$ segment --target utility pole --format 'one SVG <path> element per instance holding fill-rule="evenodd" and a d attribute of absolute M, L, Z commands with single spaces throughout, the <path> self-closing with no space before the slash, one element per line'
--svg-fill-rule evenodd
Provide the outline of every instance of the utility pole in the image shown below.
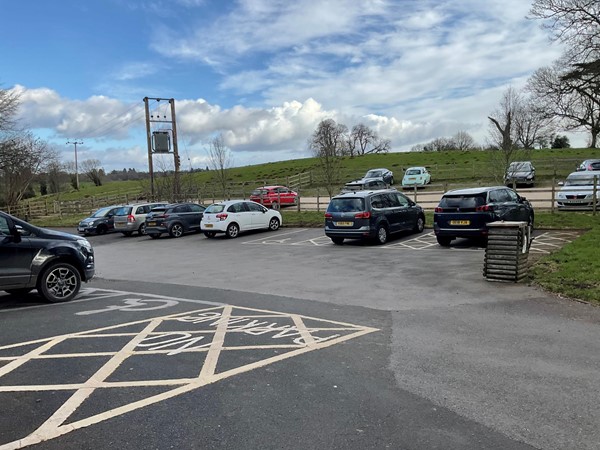
<path fill-rule="evenodd" d="M 76 184 L 76 188 L 78 191 L 80 187 L 79 183 L 78 168 L 78 164 L 77 145 L 79 144 L 83 144 L 83 142 L 81 141 L 69 141 L 65 144 L 69 145 L 72 144 L 74 145 L 75 165 Z"/>

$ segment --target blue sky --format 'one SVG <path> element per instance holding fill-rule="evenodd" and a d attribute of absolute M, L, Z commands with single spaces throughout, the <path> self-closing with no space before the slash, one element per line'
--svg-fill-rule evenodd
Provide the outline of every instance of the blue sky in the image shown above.
<path fill-rule="evenodd" d="M 68 140 L 79 139 L 85 143 L 78 147 L 80 159 L 98 159 L 107 170 L 129 167 L 148 169 L 142 98 L 147 97 L 175 98 L 180 151 L 184 167 L 206 167 L 208 141 L 221 132 L 237 165 L 309 156 L 306 141 L 322 119 L 332 118 L 351 127 L 361 121 L 392 141 L 392 151 L 408 151 L 414 145 L 467 130 L 482 145 L 488 136 L 487 116 L 497 105 L 506 87 L 521 88 L 534 70 L 550 64 L 563 51 L 558 44 L 551 43 L 539 22 L 525 19 L 531 4 L 526 0 L 254 0 L 52 0 L 3 0 L 3 25 L 0 29 L 0 49 L 4 59 L 0 69 L 0 87 L 20 91 L 22 122 L 52 143 L 67 161 L 74 159 Z M 152 103 L 152 111 L 163 115 L 166 102 Z M 574 137 L 571 144 L 584 146 L 586 136 Z"/>

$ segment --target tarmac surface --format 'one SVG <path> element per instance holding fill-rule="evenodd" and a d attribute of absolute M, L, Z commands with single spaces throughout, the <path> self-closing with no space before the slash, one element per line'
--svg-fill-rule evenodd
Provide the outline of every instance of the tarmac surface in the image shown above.
<path fill-rule="evenodd" d="M 600 308 L 553 296 L 526 284 L 490 283 L 482 277 L 484 250 L 462 240 L 445 249 L 436 245 L 430 233 L 400 236 L 384 246 L 355 242 L 336 247 L 318 229 L 283 229 L 273 232 L 246 234 L 234 240 L 191 235 L 178 239 L 126 238 L 117 234 L 90 237 L 96 252 L 97 276 L 74 302 L 48 305 L 33 293 L 22 298 L 0 295 L 0 450 L 30 446 L 37 448 L 261 448 L 526 449 L 600 449 L 600 394 L 597 385 L 600 362 Z M 545 254 L 576 237 L 568 233 L 537 232 L 530 256 Z"/>

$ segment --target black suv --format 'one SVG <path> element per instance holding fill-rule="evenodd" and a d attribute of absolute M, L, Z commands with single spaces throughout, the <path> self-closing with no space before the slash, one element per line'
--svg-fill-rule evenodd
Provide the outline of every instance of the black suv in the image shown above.
<path fill-rule="evenodd" d="M 195 203 L 180 203 L 156 207 L 146 216 L 145 225 L 146 234 L 153 238 L 159 238 L 162 233 L 168 233 L 171 237 L 176 238 L 181 237 L 184 233 L 192 231 L 200 232 L 200 224 L 205 207 Z"/>
<path fill-rule="evenodd" d="M 325 215 L 325 233 L 336 244 L 342 244 L 345 239 L 373 239 L 380 244 L 386 244 L 389 234 L 409 230 L 419 233 L 423 231 L 425 223 L 425 216 L 422 208 L 403 194 L 393 189 L 386 190 L 349 192 L 335 196 L 330 202 Z"/>
<path fill-rule="evenodd" d="M 73 299 L 79 291 L 82 281 L 91 281 L 95 270 L 93 249 L 88 240 L 71 234 L 40 228 L 0 211 L 0 289 L 15 295 L 23 295 L 35 288 L 42 297 L 51 302 L 64 302 Z"/>
<path fill-rule="evenodd" d="M 488 230 L 487 223 L 500 220 L 527 222 L 532 229 L 535 217 L 533 208 L 526 198 L 518 195 L 514 190 L 503 186 L 494 187 L 482 187 L 448 191 L 442 197 L 439 204 L 435 209 L 433 226 L 438 243 L 443 246 L 449 246 L 451 241 L 456 238 L 473 238 L 483 241 L 487 240 Z"/>

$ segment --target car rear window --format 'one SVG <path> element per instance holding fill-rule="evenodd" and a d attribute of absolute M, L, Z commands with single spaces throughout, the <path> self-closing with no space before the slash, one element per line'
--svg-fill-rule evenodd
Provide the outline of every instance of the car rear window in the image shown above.
<path fill-rule="evenodd" d="M 269 191 L 265 189 L 257 189 L 253 191 L 252 191 L 251 195 L 258 196 L 263 195 L 268 195 Z"/>
<path fill-rule="evenodd" d="M 327 211 L 330 212 L 357 212 L 364 211 L 364 198 L 333 198 L 329 204 Z"/>
<path fill-rule="evenodd" d="M 419 175 L 421 174 L 421 170 L 419 169 L 410 169 L 406 171 L 406 175 Z"/>
<path fill-rule="evenodd" d="M 464 210 L 473 209 L 473 210 L 479 206 L 485 205 L 486 201 L 486 193 L 479 193 L 481 194 L 469 195 L 451 195 L 443 196 L 440 202 L 439 207 L 446 209 L 459 209 Z"/>
<path fill-rule="evenodd" d="M 115 211 L 115 215 L 119 216 L 123 216 L 131 214 L 132 208 L 133 207 L 127 206 L 119 208 Z"/>
<path fill-rule="evenodd" d="M 225 205 L 221 204 L 212 204 L 206 208 L 205 213 L 212 214 L 210 213 L 215 214 L 223 212 Z"/>

